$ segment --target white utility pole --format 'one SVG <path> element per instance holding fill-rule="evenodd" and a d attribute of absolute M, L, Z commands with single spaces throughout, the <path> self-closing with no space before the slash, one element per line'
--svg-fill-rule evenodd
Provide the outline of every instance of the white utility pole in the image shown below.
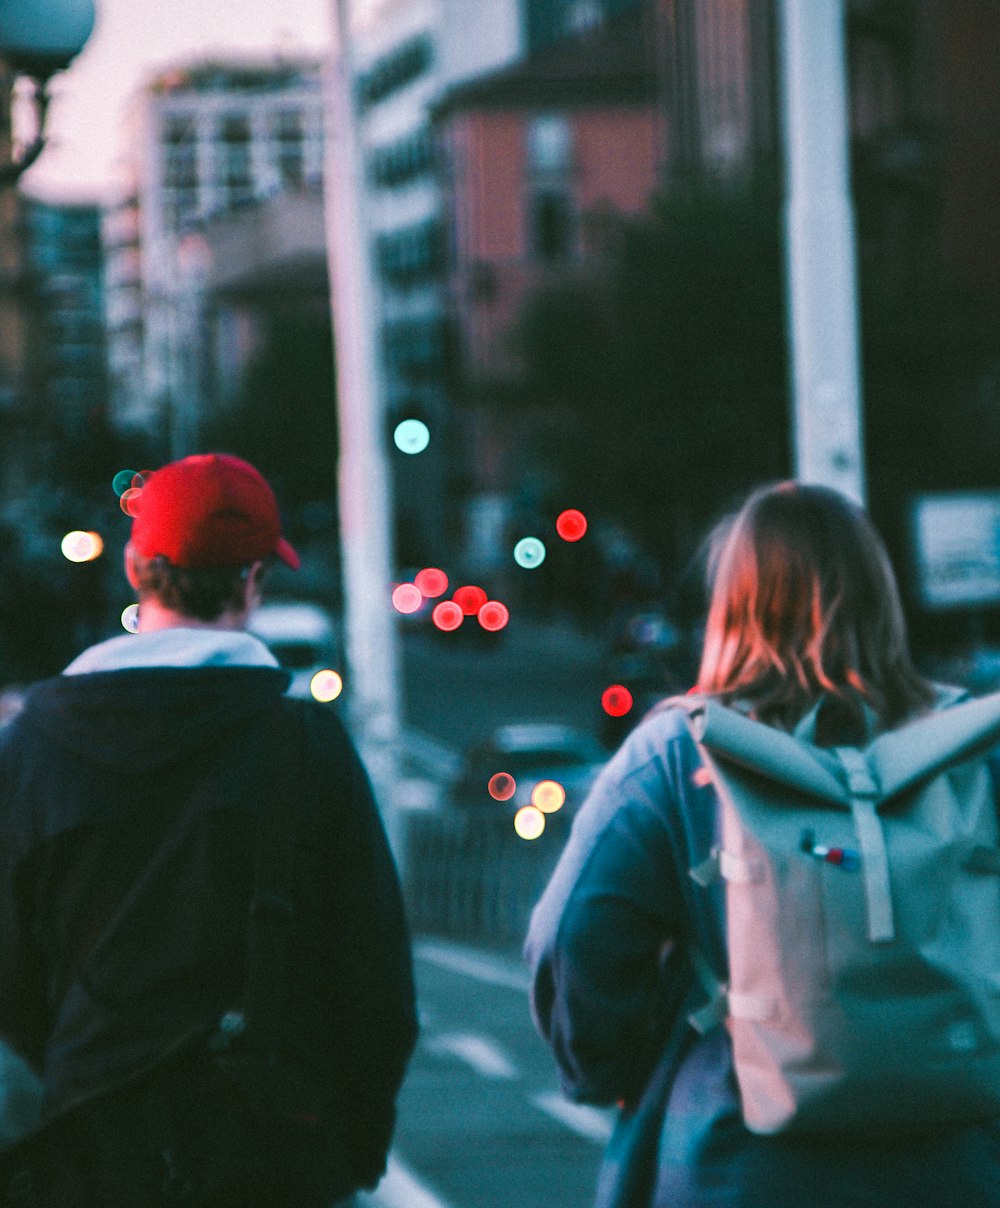
<path fill-rule="evenodd" d="M 795 475 L 799 479 L 835 487 L 862 504 L 865 498 L 854 227 L 850 186 L 848 105 L 845 72 L 843 0 L 779 0 L 786 184 L 786 263 L 795 437 Z"/>
<path fill-rule="evenodd" d="M 339 503 L 347 666 L 346 688 L 354 731 L 377 794 L 398 863 L 402 858 L 396 795 L 400 725 L 398 656 L 394 620 L 391 612 L 392 546 L 391 485 L 384 444 L 383 405 L 376 340 L 377 317 L 367 229 L 360 201 L 363 166 L 356 119 L 350 49 L 350 0 L 332 0 L 334 45 L 331 66 L 328 121 L 329 147 L 325 177 L 326 223 L 332 305 L 339 422 Z"/>

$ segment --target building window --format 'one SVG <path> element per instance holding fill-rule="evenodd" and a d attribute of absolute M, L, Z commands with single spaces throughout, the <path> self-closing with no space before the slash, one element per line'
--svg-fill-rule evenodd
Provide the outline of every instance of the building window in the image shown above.
<path fill-rule="evenodd" d="M 568 175 L 572 168 L 572 131 L 568 119 L 561 115 L 545 115 L 532 119 L 527 130 L 527 150 L 529 167 L 533 174 L 556 174 L 563 176 Z"/>
<path fill-rule="evenodd" d="M 428 70 L 433 62 L 433 48 L 430 37 L 425 34 L 409 39 L 389 54 L 376 61 L 367 72 L 359 76 L 356 87 L 359 101 L 362 107 L 373 105 L 405 86 Z"/>
<path fill-rule="evenodd" d="M 529 212 L 531 226 L 529 234 L 529 245 L 534 256 L 546 263 L 552 263 L 570 259 L 573 249 L 574 218 L 572 202 L 568 192 L 563 190 L 541 189 L 535 191 L 530 200 Z"/>
<path fill-rule="evenodd" d="M 573 252 L 575 220 L 572 187 L 573 154 L 572 127 L 566 116 L 551 114 L 535 117 L 528 126 L 526 136 L 529 199 L 528 204 L 528 246 L 535 257 L 547 263 L 568 259 Z"/>
<path fill-rule="evenodd" d="M 171 115 L 164 120 L 163 133 L 163 142 L 167 145 L 178 145 L 193 142 L 195 137 L 195 128 L 193 116 L 185 115 Z"/>
<path fill-rule="evenodd" d="M 380 274 L 383 279 L 399 287 L 406 288 L 440 275 L 443 270 L 444 260 L 443 231 L 439 221 L 433 220 L 380 236 L 375 243 L 375 253 Z"/>
<path fill-rule="evenodd" d="M 603 18 L 602 5 L 596 0 L 570 0 L 565 13 L 565 28 L 568 33 L 579 34 L 600 24 Z"/>
<path fill-rule="evenodd" d="M 162 140 L 163 158 L 163 182 L 165 188 L 186 189 L 195 187 L 197 182 L 196 149 L 196 133 L 193 118 L 185 116 L 171 116 L 164 123 Z"/>
<path fill-rule="evenodd" d="M 381 188 L 397 188 L 427 174 L 432 169 L 434 160 L 432 135 L 428 129 L 422 129 L 389 145 L 378 148 L 372 152 L 368 162 L 369 178 L 373 186 Z"/>
<path fill-rule="evenodd" d="M 392 371 L 412 381 L 422 380 L 440 371 L 443 367 L 446 351 L 444 322 L 439 318 L 394 321 L 383 328 L 383 342 L 386 364 Z"/>
<path fill-rule="evenodd" d="M 199 205 L 197 188 L 184 188 L 182 189 L 165 189 L 163 193 L 163 204 L 165 220 L 168 227 L 179 231 L 188 225 L 195 219 Z"/>
<path fill-rule="evenodd" d="M 253 186 L 251 152 L 251 132 L 249 118 L 244 114 L 229 114 L 220 121 L 218 153 L 220 158 L 219 183 L 226 193 L 229 204 L 237 204 L 253 197 Z"/>
<path fill-rule="evenodd" d="M 281 110 L 273 115 L 271 132 L 275 148 L 275 158 L 279 180 L 282 186 L 300 189 L 305 183 L 304 146 L 304 132 L 301 112 L 289 110 Z"/>

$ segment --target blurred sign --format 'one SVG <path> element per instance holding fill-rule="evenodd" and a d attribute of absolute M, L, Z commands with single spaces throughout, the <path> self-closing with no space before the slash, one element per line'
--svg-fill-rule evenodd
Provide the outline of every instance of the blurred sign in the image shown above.
<path fill-rule="evenodd" d="M 916 561 L 921 598 L 927 608 L 936 609 L 1000 603 L 1000 492 L 979 492 L 921 496 L 915 501 L 913 516 Z"/>
<path fill-rule="evenodd" d="M 506 496 L 500 494 L 482 493 L 471 498 L 467 503 L 466 522 L 466 545 L 465 556 L 469 565 L 477 570 L 488 571 L 498 569 L 504 562 L 504 540 L 509 522 L 510 504 Z"/>

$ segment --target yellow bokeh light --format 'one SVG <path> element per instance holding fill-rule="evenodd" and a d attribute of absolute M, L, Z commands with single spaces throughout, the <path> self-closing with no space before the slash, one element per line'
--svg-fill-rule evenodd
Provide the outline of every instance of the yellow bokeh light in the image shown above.
<path fill-rule="evenodd" d="M 313 697 L 318 701 L 326 703 L 337 699 L 343 691 L 343 680 L 339 673 L 330 669 L 324 669 L 317 672 L 310 681 L 310 690 Z"/>
<path fill-rule="evenodd" d="M 74 530 L 64 536 L 61 543 L 61 553 L 71 562 L 82 563 L 94 560 L 100 556 L 104 548 L 103 540 L 97 532 Z"/>
<path fill-rule="evenodd" d="M 566 792 L 562 785 L 553 780 L 544 780 L 536 784 L 531 795 L 531 803 L 544 813 L 554 813 L 562 807 L 566 799 Z"/>
<path fill-rule="evenodd" d="M 539 838 L 545 829 L 546 822 L 544 814 L 532 804 L 519 808 L 514 817 L 514 828 L 519 837 L 526 840 L 533 840 Z"/>

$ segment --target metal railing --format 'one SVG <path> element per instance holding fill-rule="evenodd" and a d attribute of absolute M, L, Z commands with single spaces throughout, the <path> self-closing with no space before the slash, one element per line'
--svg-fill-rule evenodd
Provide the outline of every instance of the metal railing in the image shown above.
<path fill-rule="evenodd" d="M 557 814 L 549 816 L 545 832 L 535 841 L 522 840 L 514 831 L 511 817 L 440 811 L 414 812 L 405 817 L 406 869 L 404 892 L 412 931 L 502 946 L 519 946 L 524 937 L 532 909 L 543 891 L 567 837 L 569 820 Z"/>

